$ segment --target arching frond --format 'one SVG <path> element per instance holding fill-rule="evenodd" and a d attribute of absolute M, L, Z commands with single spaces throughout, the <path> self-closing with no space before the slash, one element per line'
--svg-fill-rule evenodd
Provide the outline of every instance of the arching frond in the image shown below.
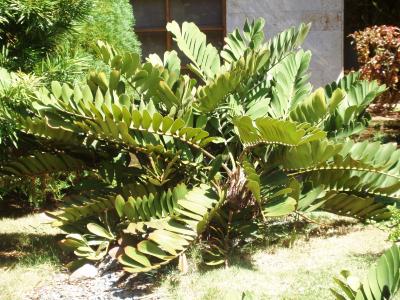
<path fill-rule="evenodd" d="M 32 177 L 61 172 L 72 171 L 77 171 L 83 169 L 86 163 L 69 155 L 62 153 L 57 153 L 53 154 L 49 153 L 36 153 L 36 154 L 24 157 L 20 157 L 14 160 L 3 162 L 0 167 L 0 174 L 6 175 L 23 176 L 30 176 Z"/>
<path fill-rule="evenodd" d="M 210 44 L 207 44 L 206 39 L 206 35 L 200 31 L 198 27 L 193 23 L 184 22 L 181 27 L 174 21 L 167 24 L 167 30 L 172 33 L 177 44 L 180 49 L 192 62 L 189 66 L 193 71 L 205 81 L 214 78 L 217 73 L 218 75 L 220 68 L 220 58 L 217 49 Z"/>
<path fill-rule="evenodd" d="M 308 83 L 309 78 L 309 74 L 307 74 L 311 58 L 311 52 L 298 51 L 297 53 L 290 54 L 281 61 L 272 71 L 275 84 L 272 88 L 272 96 L 269 113 L 271 117 L 286 119 L 293 107 L 302 102 L 302 100 L 310 94 L 312 88 L 310 83 Z"/>
<path fill-rule="evenodd" d="M 325 95 L 325 91 L 321 88 L 316 91 L 309 96 L 298 104 L 294 106 L 290 113 L 290 119 L 294 121 L 301 122 L 307 122 L 311 124 L 319 125 L 324 123 L 335 110 L 340 103 L 345 97 L 345 93 L 340 89 L 335 90 L 329 100 Z"/>
<path fill-rule="evenodd" d="M 298 28 L 292 27 L 286 30 L 274 37 L 267 43 L 267 47 L 271 54 L 269 62 L 269 69 L 276 65 L 278 63 L 290 53 L 295 50 L 303 43 L 309 32 L 312 24 L 306 24 L 302 23 Z"/>
<path fill-rule="evenodd" d="M 327 131 L 329 136 L 343 138 L 358 133 L 365 128 L 369 120 L 369 116 L 366 112 L 366 108 L 381 94 L 386 90 L 385 86 L 381 86 L 375 81 L 370 82 L 358 80 L 359 74 L 357 73 L 351 73 L 338 82 L 326 87 L 326 92 L 328 96 L 332 96 L 335 87 L 339 87 L 346 92 L 346 97 L 337 106 L 336 110 L 331 115 L 325 123 L 325 131 Z"/>
<path fill-rule="evenodd" d="M 331 288 L 331 290 L 336 299 L 345 300 L 362 300 L 385 299 L 392 299 L 398 291 L 400 287 L 400 283 L 399 279 L 400 275 L 400 252 L 398 246 L 394 244 L 391 248 L 386 251 L 379 259 L 376 265 L 371 266 L 365 279 L 361 281 L 357 278 L 351 275 L 349 271 L 345 270 L 341 272 L 342 278 L 334 278 L 335 282 L 344 294 L 342 294 Z"/>
<path fill-rule="evenodd" d="M 253 77 L 257 76 L 259 71 L 264 67 L 269 57 L 269 51 L 261 49 L 263 50 L 248 51 L 239 59 L 230 65 L 223 68 L 220 73 L 217 74 L 216 78 L 208 81 L 206 85 L 199 87 L 197 92 L 198 102 L 198 109 L 204 112 L 212 112 L 219 106 L 220 106 L 229 95 L 240 91 L 243 84 L 244 84 Z"/>
<path fill-rule="evenodd" d="M 240 138 L 243 144 L 247 147 L 251 146 L 252 147 L 259 144 L 274 144 L 290 146 L 297 146 L 314 141 L 323 139 L 326 133 L 305 123 L 300 124 L 289 121 L 284 121 L 268 118 L 261 118 L 257 119 L 253 122 L 249 116 L 235 118 L 234 123 L 237 129 Z"/>
<path fill-rule="evenodd" d="M 141 229 L 136 228 L 131 233 L 128 227 L 122 241 L 121 248 L 121 253 L 118 257 L 119 262 L 121 263 L 126 271 L 133 273 L 146 271 L 158 268 L 163 265 L 182 254 L 198 235 L 203 232 L 213 216 L 223 202 L 223 198 L 217 195 L 208 188 L 204 187 L 194 189 L 189 191 L 182 187 L 177 196 L 177 203 L 179 208 L 176 208 L 176 216 L 158 221 L 152 221 L 145 223 Z M 137 233 L 143 231 L 147 233 L 146 238 L 140 238 L 135 242 L 131 242 Z"/>
<path fill-rule="evenodd" d="M 376 221 L 386 220 L 386 219 L 390 218 L 391 214 L 387 206 L 393 203 L 394 200 L 390 201 L 379 197 L 363 196 L 358 196 L 349 192 L 341 192 L 330 190 L 326 190 L 322 185 L 320 188 L 316 188 L 314 191 L 303 196 L 299 201 L 298 209 L 303 211 L 310 212 L 317 210 L 327 211 L 339 215 L 357 218 L 361 220 L 367 220 L 372 219 Z"/>
<path fill-rule="evenodd" d="M 254 50 L 259 48 L 262 44 L 264 40 L 264 34 L 263 30 L 265 25 L 265 21 L 261 18 L 251 21 L 250 23 L 247 19 L 243 28 L 243 34 L 237 29 L 228 35 L 225 39 L 226 44 L 221 52 L 221 56 L 227 63 L 231 64 L 236 61 L 240 59 L 248 49 Z"/>

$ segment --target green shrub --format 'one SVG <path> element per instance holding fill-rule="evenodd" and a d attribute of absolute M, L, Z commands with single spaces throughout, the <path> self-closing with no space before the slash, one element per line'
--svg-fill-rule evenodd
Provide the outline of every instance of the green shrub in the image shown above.
<path fill-rule="evenodd" d="M 115 46 L 120 52 L 133 52 L 138 53 L 140 50 L 136 35 L 133 30 L 134 24 L 134 17 L 132 7 L 128 0 L 119 0 L 115 1 L 109 0 L 104 1 L 96 0 L 92 0 L 93 4 L 91 9 L 83 21 L 77 23 L 72 32 L 65 37 L 60 44 L 39 63 L 34 68 L 35 73 L 46 78 L 49 83 L 53 80 L 72 83 L 85 81 L 88 69 L 106 70 L 107 66 L 96 58 L 94 48 L 98 40 L 102 40 Z"/>
<path fill-rule="evenodd" d="M 78 33 L 74 38 L 77 43 L 81 47 L 90 53 L 94 54 L 93 50 L 98 40 L 104 41 L 112 45 L 121 52 L 129 52 L 138 53 L 140 50 L 139 46 L 140 46 L 134 31 L 134 27 L 135 23 L 133 10 L 129 0 L 95 0 L 93 9 L 86 21 L 79 26 Z"/>
<path fill-rule="evenodd" d="M 93 48 L 98 38 L 117 45 L 121 52 L 139 52 L 138 45 L 133 29 L 134 19 L 132 8 L 127 0 L 110 1 L 86 0 L 42 0 L 38 1 L 16 0 L 7 0 L 0 3 L 0 65 L 12 70 L 22 70 L 36 75 L 25 75 L 19 72 L 9 73 L 0 68 L 0 160 L 9 159 L 12 154 L 26 151 L 24 142 L 17 143 L 21 136 L 17 134 L 16 114 L 30 114 L 32 101 L 35 97 L 35 88 L 43 85 L 49 87 L 53 80 L 78 84 L 84 82 L 90 69 L 104 70 L 109 69 L 102 61 L 95 57 Z M 38 181 L 28 179 L 9 181 L 0 185 L 0 198 L 17 198 L 35 206 L 45 203 L 47 192 Z M 57 176 L 46 181 L 57 182 L 57 186 L 62 184 L 62 177 Z M 53 198 L 60 199 L 53 188 Z"/>
<path fill-rule="evenodd" d="M 162 58 L 152 54 L 143 64 L 137 53 L 123 54 L 104 43 L 99 43 L 97 51 L 111 72 L 90 72 L 86 85 L 72 85 L 53 82 L 50 89 L 40 89 L 31 113 L 17 118 L 19 132 L 31 146 L 0 164 L 0 174 L 5 178 L 29 178 L 42 174 L 77 172 L 84 174 L 60 211 L 49 213 L 55 224 L 70 233 L 61 244 L 72 251 L 80 258 L 75 265 L 103 259 L 110 249 L 126 272 L 146 272 L 160 267 L 179 257 L 184 264 L 184 252 L 201 238 L 205 246 L 204 259 L 208 265 L 226 264 L 233 247 L 239 248 L 266 231 L 268 220 L 304 211 L 323 210 L 364 220 L 368 219 L 381 220 L 391 217 L 387 205 L 395 203 L 400 197 L 400 152 L 395 145 L 353 141 L 349 138 L 366 127 L 370 118 L 366 110 L 373 100 L 386 89 L 375 82 L 362 81 L 358 73 L 350 74 L 340 80 L 314 91 L 308 81 L 311 52 L 298 49 L 310 30 L 309 24 L 291 28 L 264 42 L 264 21 L 259 19 L 230 34 L 222 53 L 206 42 L 206 36 L 192 23 L 170 23 L 167 27 L 180 49 L 192 61 L 188 67 L 199 81 L 181 73 L 181 62 L 176 51 L 166 52 Z"/>
<path fill-rule="evenodd" d="M 9 73 L 4 69 L 0 67 L 0 146 L 0 160 L 4 159 L 7 152 L 13 152 L 9 150 L 12 149 L 17 142 L 15 117 L 18 114 L 26 113 L 30 108 L 35 97 L 34 92 L 38 87 L 42 86 L 42 78 L 22 73 Z"/>
<path fill-rule="evenodd" d="M 7 64 L 2 66 L 15 70 L 21 70 L 25 72 L 31 72 L 36 63 L 40 61 L 65 38 L 65 34 L 72 31 L 77 22 L 84 20 L 90 11 L 92 6 L 92 0 L 39 0 L 35 1 L 25 0 L 3 0 L 0 4 L 0 14 L 2 18 L 0 21 L 0 48 L 7 48 L 8 54 Z"/>
<path fill-rule="evenodd" d="M 103 40 L 114 45 L 122 52 L 136 52 L 140 51 L 137 39 L 133 30 L 134 24 L 134 18 L 132 8 L 128 0 L 107 1 L 93 0 L 42 0 L 38 1 L 18 0 L 5 0 L 0 5 L 0 15 L 4 16 L 0 21 L 0 65 L 10 70 L 20 70 L 26 72 L 33 72 L 37 75 L 43 77 L 47 83 L 56 80 L 66 82 L 82 81 L 89 68 L 104 68 L 104 64 L 95 59 L 93 48 L 98 40 Z"/>
<path fill-rule="evenodd" d="M 61 201 L 71 187 L 72 183 L 73 175 L 69 174 L 52 174 L 52 176 L 44 176 L 33 178 L 14 178 L 10 180 L 0 180 L 0 201 L 6 202 L 5 207 L 10 204 L 26 208 L 39 208 L 44 207 L 49 208 L 56 205 L 56 201 Z"/>
<path fill-rule="evenodd" d="M 33 71 L 37 75 L 43 77 L 48 85 L 53 81 L 59 81 L 68 82 L 74 84 L 82 82 L 86 79 L 86 75 L 89 69 L 93 68 L 95 66 L 96 62 L 95 58 L 84 50 L 79 48 L 71 49 L 68 44 L 66 44 L 59 47 L 40 62 L 36 64 Z"/>

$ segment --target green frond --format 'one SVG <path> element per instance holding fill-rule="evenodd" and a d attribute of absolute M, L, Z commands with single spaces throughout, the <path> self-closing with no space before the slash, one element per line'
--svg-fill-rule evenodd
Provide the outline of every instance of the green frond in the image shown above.
<path fill-rule="evenodd" d="M 294 121 L 301 122 L 307 122 L 311 124 L 316 124 L 318 125 L 324 122 L 330 115 L 335 112 L 336 108 L 345 97 L 345 93 L 340 89 L 335 90 L 332 95 L 328 100 L 325 93 L 325 92 L 321 87 L 301 102 L 294 106 L 290 113 L 290 119 Z"/>
<path fill-rule="evenodd" d="M 353 87 L 359 83 L 361 74 L 359 73 L 361 72 L 350 72 L 350 73 L 344 76 L 336 82 L 336 81 L 329 84 L 325 86 L 325 90 L 327 94 L 328 97 L 330 97 L 334 94 L 332 93 L 339 88 L 347 92 L 348 91 Z"/>
<path fill-rule="evenodd" d="M 388 204 L 393 203 L 388 200 L 386 201 L 378 197 L 360 196 L 346 192 L 339 192 L 331 190 L 326 190 L 323 186 L 319 189 L 314 189 L 315 193 L 313 192 L 303 195 L 299 201 L 299 205 L 298 209 L 309 212 L 317 210 L 321 210 L 330 212 L 339 215 L 356 218 L 363 220 L 373 219 L 379 221 L 388 219 L 391 215 L 389 209 L 387 208 Z"/>
<path fill-rule="evenodd" d="M 152 115 L 146 110 L 142 112 L 135 110 L 130 113 L 124 109 L 120 110 L 114 105 L 114 114 L 105 106 L 101 108 L 107 115 L 103 118 L 94 118 L 91 120 L 84 120 L 76 123 L 84 133 L 94 136 L 99 139 L 105 139 L 122 143 L 130 147 L 135 148 L 145 147 L 150 145 L 164 149 L 170 141 L 168 138 L 182 142 L 196 149 L 201 149 L 214 139 L 208 137 L 208 132 L 199 128 L 187 127 L 182 119 L 173 119 L 169 117 L 164 117 L 157 112 Z"/>
<path fill-rule="evenodd" d="M 312 24 L 306 24 L 302 23 L 298 28 L 292 27 L 284 31 L 277 35 L 268 42 L 267 47 L 271 55 L 269 61 L 269 68 L 271 68 L 278 63 L 290 53 L 298 48 L 303 43 L 309 32 Z"/>
<path fill-rule="evenodd" d="M 53 219 L 52 225 L 56 227 L 63 227 L 74 224 L 84 219 L 89 218 L 98 218 L 99 216 L 107 211 L 111 211 L 114 210 L 115 197 L 116 197 L 115 193 L 111 192 L 98 192 L 94 195 L 73 195 L 64 200 L 65 206 L 55 212 L 47 212 L 46 214 Z"/>
<path fill-rule="evenodd" d="M 114 57 L 118 55 L 118 51 L 111 45 L 108 43 L 104 41 L 98 40 L 95 47 L 93 47 L 93 50 L 95 50 L 98 56 L 105 64 L 109 65 L 112 60 L 113 62 Z"/>
<path fill-rule="evenodd" d="M 244 104 L 240 98 L 238 102 L 242 103 L 244 112 L 245 115 L 250 117 L 254 120 L 260 118 L 268 116 L 269 114 L 270 101 L 271 101 L 270 95 L 271 83 L 268 81 L 263 81 L 258 85 L 250 90 L 246 95 Z M 239 115 L 238 113 L 234 115 Z"/>
<path fill-rule="evenodd" d="M 121 247 L 122 252 L 118 257 L 119 262 L 123 265 L 125 271 L 133 273 L 147 271 L 158 268 L 176 258 L 186 250 L 196 237 L 203 232 L 213 216 L 220 206 L 223 200 L 220 195 L 216 195 L 210 188 L 204 186 L 200 188 L 195 188 L 192 190 L 182 190 L 177 198 L 178 208 L 176 208 L 176 215 L 163 220 L 146 222 L 142 229 L 147 233 L 145 238 L 139 238 L 137 242 L 132 244 L 130 240 L 134 239 L 137 234 L 137 226 L 130 235 L 129 228 L 125 231 L 126 235 L 123 239 Z"/>
<path fill-rule="evenodd" d="M 263 206 L 263 214 L 264 216 L 269 218 L 278 217 L 282 217 L 287 216 L 292 213 L 296 210 L 297 200 L 291 197 L 278 197 L 278 198 L 267 201 Z"/>
<path fill-rule="evenodd" d="M 261 189 L 263 199 L 261 207 L 264 217 L 280 217 L 289 215 L 296 210 L 298 201 L 300 196 L 300 183 L 296 179 L 287 177 L 282 171 L 278 171 L 271 173 L 268 172 L 260 176 L 260 179 L 262 190 Z"/>
<path fill-rule="evenodd" d="M 381 168 L 379 169 L 389 171 L 394 174 L 398 174 L 400 169 L 400 151 L 395 143 L 380 144 L 379 142 L 371 142 L 365 141 L 356 143 L 352 141 L 347 141 L 344 146 L 340 154 L 343 156 L 349 155 L 352 159 L 368 164 L 372 165 L 376 168 Z"/>
<path fill-rule="evenodd" d="M 245 116 L 243 117 L 239 117 L 234 120 L 234 124 L 237 130 L 237 132 L 242 142 L 245 147 L 252 147 L 261 144 L 274 144 L 288 146 L 299 146 L 314 141 L 323 139 L 327 135 L 323 131 L 313 127 L 305 123 L 301 124 L 289 121 L 285 121 L 268 118 L 261 118 L 257 119 L 253 122 L 250 117 Z"/>
<path fill-rule="evenodd" d="M 216 78 L 210 81 L 207 85 L 201 86 L 198 88 L 197 93 L 198 100 L 197 101 L 198 104 L 196 108 L 203 112 L 212 112 L 226 99 L 228 95 L 234 92 L 239 85 L 242 80 L 243 73 L 243 69 L 238 68 L 224 73 L 219 74 Z"/>
<path fill-rule="evenodd" d="M 384 85 L 380 85 L 375 81 L 363 81 L 357 80 L 359 75 L 356 73 L 352 73 L 339 81 L 339 83 L 326 87 L 326 93 L 331 97 L 333 94 L 332 88 L 338 86 L 346 92 L 346 96 L 338 105 L 335 111 L 331 115 L 325 123 L 325 129 L 331 137 L 343 138 L 358 133 L 364 129 L 369 120 L 369 116 L 366 112 L 366 108 L 381 94 L 387 89 Z"/>
<path fill-rule="evenodd" d="M 71 146 L 77 146 L 81 145 L 84 141 L 83 137 L 77 133 L 77 127 L 71 124 L 65 123 L 55 124 L 57 123 L 50 124 L 50 120 L 47 118 L 33 118 L 28 117 L 24 118 L 21 118 L 19 125 L 21 131 L 39 137 L 44 138 L 52 142 Z"/>
<path fill-rule="evenodd" d="M 336 299 L 343 300 L 363 300 L 386 299 L 392 299 L 398 291 L 400 287 L 400 283 L 399 279 L 400 275 L 400 252 L 398 247 L 395 243 L 391 248 L 386 251 L 379 259 L 376 265 L 371 266 L 365 279 L 361 282 L 357 277 L 351 276 L 350 272 L 345 270 L 341 271 L 342 278 L 334 278 L 334 280 L 340 289 L 340 292 L 333 289 L 331 290 Z M 344 295 L 340 293 L 341 291 Z"/>
<path fill-rule="evenodd" d="M 367 167 L 351 166 L 344 164 L 347 166 L 340 166 L 340 164 L 335 164 L 337 165 L 316 167 L 311 169 L 300 170 L 294 174 L 298 175 L 302 174 L 303 180 L 312 182 L 314 186 L 323 185 L 329 187 L 329 189 L 337 191 L 348 191 L 364 193 L 371 195 L 385 196 L 393 198 L 400 199 L 400 177 L 371 167 Z"/>
<path fill-rule="evenodd" d="M 371 120 L 370 116 L 367 112 L 365 115 L 359 118 L 359 120 L 350 120 L 348 124 L 339 126 L 335 129 L 331 131 L 328 132 L 328 136 L 329 138 L 333 138 L 337 140 L 342 140 L 361 133 L 361 132 L 367 128 Z M 331 125 L 327 124 L 326 130 L 330 130 L 329 127 Z"/>
<path fill-rule="evenodd" d="M 79 259 L 68 266 L 72 269 L 74 265 L 79 265 L 80 262 L 87 262 L 87 260 L 92 261 L 97 261 L 103 259 L 107 255 L 110 242 L 107 240 L 96 236 L 92 236 L 88 234 L 84 235 L 76 234 L 68 234 L 66 238 L 60 241 L 60 245 L 66 250 L 72 250 L 73 252 Z"/>
<path fill-rule="evenodd" d="M 395 295 L 400 286 L 400 282 L 398 279 L 400 275 L 400 252 L 397 245 L 394 245 L 382 255 L 378 261 L 376 266 L 372 267 L 369 271 L 366 279 L 361 284 L 360 291 L 357 292 L 356 299 L 378 299 L 383 297 L 388 299 Z"/>
<path fill-rule="evenodd" d="M 231 94 L 238 92 L 242 92 L 242 85 L 244 85 L 253 77 L 257 76 L 259 72 L 265 65 L 269 57 L 269 52 L 264 49 L 259 50 L 248 51 L 239 59 L 228 66 L 224 66 L 214 79 L 210 79 L 204 86 L 200 86 L 197 91 L 198 104 L 197 108 L 203 112 L 212 112 Z"/>
<path fill-rule="evenodd" d="M 315 141 L 301 145 L 297 147 L 293 147 L 289 148 L 287 147 L 276 149 L 271 155 L 269 162 L 273 165 L 280 166 L 286 170 L 292 170 L 308 168 L 322 164 L 331 159 L 340 152 L 342 148 L 342 144 L 336 144 L 324 139 L 325 140 Z"/>
<path fill-rule="evenodd" d="M 296 53 L 290 54 L 281 61 L 272 71 L 275 84 L 272 88 L 272 96 L 269 113 L 273 118 L 282 118 L 286 119 L 290 112 L 297 104 L 302 103 L 302 100 L 310 94 L 312 87 L 310 83 L 308 83 L 309 77 L 308 70 L 311 58 L 311 52 L 307 51 L 307 53 L 301 50 Z"/>
<path fill-rule="evenodd" d="M 381 144 L 377 142 L 373 143 L 367 141 L 356 143 L 349 141 L 343 144 L 330 142 L 327 140 L 321 140 L 302 145 L 295 148 L 284 148 L 274 151 L 269 161 L 275 165 L 281 165 L 284 169 L 289 170 L 303 169 L 307 168 L 336 166 L 337 168 L 358 170 L 370 168 L 380 172 L 386 172 L 394 175 L 399 173 L 399 166 L 400 152 L 397 148 L 396 144 Z"/>
<path fill-rule="evenodd" d="M 257 173 L 257 172 L 253 165 L 245 158 L 242 163 L 243 169 L 246 177 L 247 183 L 246 181 L 246 186 L 252 193 L 255 199 L 261 204 L 261 194 L 260 177 Z"/>
<path fill-rule="evenodd" d="M 28 176 L 32 177 L 61 172 L 74 171 L 81 170 L 86 166 L 86 162 L 75 158 L 69 155 L 62 153 L 57 153 L 53 154 L 49 153 L 35 153 L 35 154 L 23 157 L 20 157 L 10 161 L 2 162 L 0 166 L 0 174 L 6 175 L 21 176 Z"/>
<path fill-rule="evenodd" d="M 243 32 L 242 34 L 237 28 L 225 38 L 225 46 L 221 52 L 221 56 L 227 63 L 231 64 L 235 61 L 239 60 L 244 54 L 248 49 L 254 50 L 259 48 L 262 44 L 264 40 L 264 34 L 263 30 L 265 25 L 265 20 L 261 18 L 254 20 L 250 23 L 247 19 L 244 25 Z"/>
<path fill-rule="evenodd" d="M 102 73 L 92 72 L 88 82 L 94 99 L 99 89 L 103 95 L 109 94 L 107 98 L 111 98 L 115 102 L 119 98 L 120 102 L 129 106 L 132 101 L 131 97 L 126 95 L 126 90 L 131 86 L 139 95 L 135 95 L 149 101 L 153 101 L 159 107 L 169 112 L 174 108 L 180 110 L 185 110 L 193 101 L 193 90 L 197 81 L 187 76 L 181 76 L 180 69 L 180 60 L 175 51 L 165 52 L 163 61 L 156 55 L 152 55 L 148 58 L 148 62 L 141 64 L 139 55 L 135 53 L 129 53 L 121 54 L 113 52 L 112 47 L 108 46 L 103 46 L 98 49 L 105 63 L 111 67 L 112 71 L 109 79 Z"/>
<path fill-rule="evenodd" d="M 306 181 L 309 180 L 316 186 L 320 184 L 327 186 L 336 191 L 352 191 L 376 195 L 381 195 L 395 198 L 399 198 L 400 176 L 399 177 L 400 163 L 399 164 L 400 152 L 395 144 L 389 144 L 381 145 L 378 143 L 368 143 L 367 141 L 359 143 L 350 142 L 344 143 L 341 147 L 335 146 L 335 154 L 330 158 L 326 157 L 325 161 L 318 164 L 312 164 L 318 162 L 313 158 L 324 157 L 325 153 L 330 154 L 334 153 L 327 150 L 320 152 L 323 147 L 317 146 L 307 149 L 312 151 L 309 156 L 305 153 L 306 149 L 293 149 L 287 150 L 287 156 L 279 157 L 280 160 L 289 159 L 289 152 L 293 155 L 292 159 L 304 158 L 304 163 L 299 163 L 281 162 L 284 164 L 298 167 L 310 163 L 309 167 L 293 170 L 292 175 L 302 175 Z M 326 142 L 324 147 L 328 149 Z M 302 156 L 296 156 L 297 153 Z"/>
<path fill-rule="evenodd" d="M 220 59 L 218 51 L 215 47 L 210 44 L 207 44 L 206 39 L 206 35 L 200 31 L 198 27 L 193 23 L 184 22 L 181 29 L 179 24 L 174 21 L 167 24 L 167 30 L 171 32 L 179 48 L 192 62 L 189 66 L 196 74 L 205 81 L 214 78 L 216 74 L 220 72 Z"/>
<path fill-rule="evenodd" d="M 159 66 L 163 67 L 169 71 L 171 78 L 173 74 L 177 77 L 180 75 L 181 71 L 181 61 L 179 57 L 177 52 L 174 50 L 172 51 L 166 51 L 162 60 L 157 54 L 152 54 L 146 59 L 155 66 Z"/>
<path fill-rule="evenodd" d="M 112 164 L 108 161 L 101 161 L 96 167 L 97 171 L 103 182 L 109 185 L 115 186 L 119 188 L 124 186 L 130 182 L 137 181 L 139 177 L 144 176 L 146 171 L 139 165 L 132 165 L 126 166 L 123 161 L 119 162 L 115 161 Z M 131 161 L 132 164 L 132 158 Z"/>
<path fill-rule="evenodd" d="M 154 190 L 145 194 L 137 196 L 139 185 L 133 185 L 124 187 L 124 195 L 118 195 L 115 202 L 118 213 L 121 218 L 125 217 L 131 222 L 144 222 L 149 221 L 154 218 L 161 219 L 175 214 L 175 209 L 178 208 L 178 201 L 182 194 L 187 194 L 186 185 L 181 184 L 171 189 L 160 191 Z M 148 189 L 149 188 L 147 187 L 140 187 Z"/>
<path fill-rule="evenodd" d="M 119 98 L 108 98 L 98 91 L 95 98 L 91 97 L 90 92 L 85 89 L 88 94 L 86 98 L 78 89 L 72 90 L 64 85 L 65 97 L 61 95 L 61 99 L 53 98 L 43 100 L 40 104 L 40 112 L 50 118 L 48 122 L 43 120 L 37 125 L 28 118 L 24 123 L 28 131 L 36 131 L 39 135 L 51 138 L 61 132 L 60 139 L 64 134 L 73 136 L 79 133 L 94 140 L 105 141 L 117 144 L 126 148 L 136 149 L 137 151 L 150 152 L 156 151 L 160 152 L 167 151 L 167 148 L 182 148 L 175 141 L 185 144 L 195 149 L 201 149 L 213 140 L 205 130 L 186 126 L 186 122 L 179 118 L 174 119 L 160 114 L 149 104 L 147 109 L 124 104 Z M 63 124 L 61 114 L 68 114 L 74 121 L 69 124 Z M 61 122 L 60 126 L 56 125 Z"/>

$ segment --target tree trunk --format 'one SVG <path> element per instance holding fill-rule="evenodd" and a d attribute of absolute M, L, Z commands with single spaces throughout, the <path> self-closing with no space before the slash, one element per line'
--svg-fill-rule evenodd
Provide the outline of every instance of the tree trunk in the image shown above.
<path fill-rule="evenodd" d="M 252 196 L 249 190 L 247 189 L 246 184 L 247 180 L 243 170 L 240 166 L 236 170 L 229 179 L 229 186 L 227 194 L 228 204 L 231 209 L 240 209 L 246 207 L 252 199 Z"/>

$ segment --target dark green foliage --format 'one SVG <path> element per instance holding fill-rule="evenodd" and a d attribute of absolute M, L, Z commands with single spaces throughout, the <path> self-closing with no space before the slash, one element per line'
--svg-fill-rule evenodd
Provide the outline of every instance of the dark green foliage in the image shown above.
<path fill-rule="evenodd" d="M 5 206 L 4 212 L 5 216 L 8 212 L 7 209 L 13 205 L 26 208 L 28 210 L 34 208 L 51 207 L 55 206 L 57 202 L 62 200 L 72 185 L 72 180 L 74 176 L 71 174 L 66 175 L 64 174 L 55 174 L 52 176 L 45 176 L 27 179 L 25 178 L 14 178 L 10 180 L 0 180 L 0 199 L 3 208 Z"/>
<path fill-rule="evenodd" d="M 94 66 L 96 66 L 96 62 L 96 61 L 92 55 L 87 53 L 86 50 L 79 48 L 81 47 L 72 48 L 67 44 L 63 44 L 49 54 L 34 66 L 33 72 L 38 76 L 42 77 L 45 84 L 48 85 L 53 81 L 57 80 L 61 80 L 65 82 L 78 83 L 84 81 L 88 70 Z M 98 66 L 101 62 L 97 62 Z"/>
<path fill-rule="evenodd" d="M 21 70 L 27 72 L 32 72 L 32 76 L 17 72 L 9 73 L 0 68 L 0 161 L 7 159 L 14 155 L 29 155 L 29 145 L 25 143 L 25 136 L 16 132 L 18 114 L 29 115 L 32 109 L 32 104 L 37 88 L 41 86 L 49 86 L 53 80 L 77 84 L 85 80 L 89 69 L 108 69 L 109 67 L 96 57 L 93 48 L 99 38 L 115 45 L 122 52 L 139 52 L 138 44 L 133 30 L 134 18 L 131 6 L 128 0 L 117 1 L 81 0 L 42 0 L 38 1 L 18 0 L 6 0 L 0 2 L 0 65 L 10 70 Z M 0 197 L 12 199 L 17 197 L 21 202 L 27 201 L 36 205 L 46 202 L 46 198 L 60 198 L 56 188 L 48 190 L 56 192 L 51 195 L 41 187 L 42 180 L 19 179 L 11 184 L 1 186 Z M 65 176 L 56 176 L 46 181 L 56 183 L 55 185 L 69 186 L 68 182 L 61 181 Z"/>
<path fill-rule="evenodd" d="M 16 123 L 14 117 L 18 114 L 27 112 L 27 111 L 31 105 L 34 98 L 34 90 L 42 85 L 41 79 L 33 75 L 26 75 L 22 73 L 9 73 L 4 69 L 0 68 L 0 145 L 1 143 L 0 152 L 0 161 L 5 158 L 6 152 L 12 152 L 10 150 L 17 140 L 15 129 L 16 129 Z"/>
<path fill-rule="evenodd" d="M 37 1 L 21 0 L 5 0 L 0 3 L 0 14 L 3 18 L 0 22 L 0 46 L 8 48 L 8 62 L 4 67 L 16 70 L 31 71 L 36 63 L 43 59 L 48 52 L 56 46 L 60 44 L 60 40 L 64 38 L 66 33 L 71 32 L 75 24 L 85 19 L 91 9 L 92 4 L 92 0 L 41 0 Z"/>
<path fill-rule="evenodd" d="M 84 81 L 88 70 L 93 69 L 106 70 L 108 67 L 100 60 L 97 57 L 94 49 L 98 40 L 104 41 L 112 45 L 121 52 L 140 53 L 139 43 L 133 30 L 134 26 L 134 16 L 131 4 L 126 0 L 119 0 L 115 1 L 109 0 L 104 1 L 98 0 L 90 0 L 92 5 L 90 10 L 82 21 L 76 23 L 72 31 L 61 39 L 56 48 L 50 53 L 39 63 L 35 65 L 34 72 L 39 75 L 45 77 L 47 82 L 55 81 L 68 82 L 80 82 Z"/>
<path fill-rule="evenodd" d="M 82 81 L 89 68 L 104 68 L 103 64 L 93 56 L 94 52 L 93 48 L 98 40 L 103 40 L 113 45 L 122 52 L 139 52 L 137 39 L 133 31 L 134 19 L 132 8 L 128 0 L 111 1 L 87 0 L 42 0 L 38 1 L 16 0 L 5 0 L 0 3 L 0 51 L 0 65 L 10 70 L 21 70 L 25 72 L 33 72 L 37 75 L 44 77 L 45 81 L 49 83 L 54 80 L 69 82 Z"/>

